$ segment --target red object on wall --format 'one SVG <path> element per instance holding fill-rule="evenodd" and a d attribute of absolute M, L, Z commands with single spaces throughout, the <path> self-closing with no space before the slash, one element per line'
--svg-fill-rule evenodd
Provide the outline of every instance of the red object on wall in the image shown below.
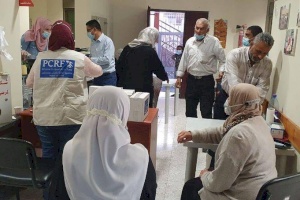
<path fill-rule="evenodd" d="M 33 0 L 19 0 L 19 6 L 26 6 L 33 7 L 34 5 L 32 1 Z"/>

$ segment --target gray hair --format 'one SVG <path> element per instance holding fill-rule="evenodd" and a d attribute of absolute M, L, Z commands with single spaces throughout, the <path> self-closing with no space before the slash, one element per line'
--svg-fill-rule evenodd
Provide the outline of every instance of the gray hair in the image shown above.
<path fill-rule="evenodd" d="M 258 44 L 256 43 L 263 41 L 261 42 L 265 42 L 269 47 L 272 47 L 274 43 L 274 40 L 272 36 L 271 35 L 271 34 L 264 32 L 262 33 L 260 33 L 256 36 L 255 37 L 253 41 L 253 44 Z"/>
<path fill-rule="evenodd" d="M 200 18 L 195 22 L 198 23 L 202 23 L 207 25 L 207 29 L 211 28 L 210 27 L 209 22 L 209 20 L 205 18 Z"/>

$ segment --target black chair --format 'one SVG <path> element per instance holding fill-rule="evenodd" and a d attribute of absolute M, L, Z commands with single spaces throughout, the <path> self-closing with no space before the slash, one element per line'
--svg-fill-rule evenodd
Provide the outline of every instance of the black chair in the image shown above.
<path fill-rule="evenodd" d="M 45 188 L 49 185 L 53 171 L 54 167 L 54 161 L 51 159 L 47 159 L 37 158 L 34 147 L 30 142 L 23 140 L 19 139 L 7 138 L 0 138 L 0 185 L 12 186 L 16 187 L 16 195 L 17 199 L 20 199 L 19 194 L 19 187 L 32 187 L 41 189 Z"/>
<path fill-rule="evenodd" d="M 283 177 L 273 179 L 265 183 L 261 188 L 257 196 L 256 200 L 299 200 L 300 198 L 300 173 L 297 174 Z"/>

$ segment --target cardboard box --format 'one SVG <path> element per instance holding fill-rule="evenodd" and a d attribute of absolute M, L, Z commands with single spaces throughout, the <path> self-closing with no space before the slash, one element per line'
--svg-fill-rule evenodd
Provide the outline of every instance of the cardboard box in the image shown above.
<path fill-rule="evenodd" d="M 137 92 L 130 97 L 130 112 L 128 121 L 143 122 L 146 117 L 147 117 L 149 109 L 149 100 L 150 94 L 145 92 Z"/>
<path fill-rule="evenodd" d="M 12 113 L 11 94 L 11 85 L 10 78 L 8 74 L 4 74 L 0 75 L 0 124 L 7 123 L 12 121 Z"/>
<path fill-rule="evenodd" d="M 285 130 L 284 128 L 281 124 L 273 123 L 271 125 L 271 134 L 273 138 L 282 139 L 284 135 L 284 130 Z"/>

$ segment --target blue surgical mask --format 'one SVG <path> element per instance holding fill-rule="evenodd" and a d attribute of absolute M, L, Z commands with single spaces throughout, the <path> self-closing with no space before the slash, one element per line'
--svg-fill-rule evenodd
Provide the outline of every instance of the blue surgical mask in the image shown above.
<path fill-rule="evenodd" d="M 182 50 L 176 50 L 176 54 L 179 55 L 181 55 L 182 54 Z"/>
<path fill-rule="evenodd" d="M 42 34 L 43 38 L 44 38 L 46 39 L 50 37 L 50 33 L 46 31 L 45 30 Z"/>
<path fill-rule="evenodd" d="M 91 32 L 88 32 L 87 35 L 91 40 L 94 40 L 94 35 L 91 34 Z"/>
<path fill-rule="evenodd" d="M 243 37 L 243 46 L 250 46 L 250 43 L 248 38 Z"/>
<path fill-rule="evenodd" d="M 195 34 L 196 40 L 199 40 L 200 41 L 204 39 L 205 35 L 201 35 Z"/>

